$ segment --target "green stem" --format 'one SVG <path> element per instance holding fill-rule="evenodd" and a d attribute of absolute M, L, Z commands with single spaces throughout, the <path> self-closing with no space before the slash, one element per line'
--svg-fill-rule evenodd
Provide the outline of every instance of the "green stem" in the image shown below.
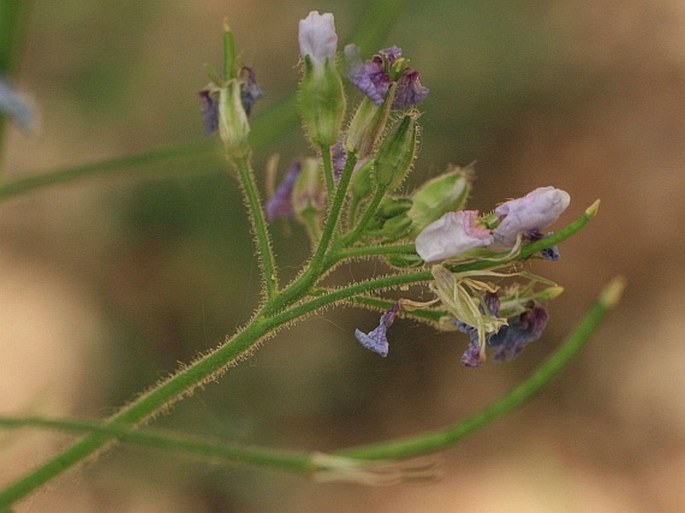
<path fill-rule="evenodd" d="M 369 222 L 370 222 L 386 192 L 386 188 L 382 187 L 377 187 L 375 191 L 372 199 L 366 207 L 362 216 L 358 223 L 355 225 L 354 229 L 345 236 L 342 241 L 342 246 L 349 246 L 355 243 L 361 237 Z"/>
<path fill-rule="evenodd" d="M 231 462 L 262 466 L 305 474 L 311 470 L 308 454 L 261 447 L 232 444 L 217 440 L 194 437 L 183 434 L 165 432 L 149 429 L 137 430 L 127 426 L 114 426 L 92 421 L 65 419 L 51 419 L 39 417 L 16 418 L 8 417 L 0 417 L 0 428 L 10 429 L 28 427 L 35 427 L 79 434 L 84 433 L 106 435 L 111 439 L 174 452 L 181 452 L 205 457 L 209 459 L 220 459 Z"/>
<path fill-rule="evenodd" d="M 190 157 L 208 154 L 218 146 L 216 140 L 200 140 L 183 145 L 160 148 L 124 157 L 45 172 L 26 172 L 27 178 L 0 185 L 0 201 L 39 189 L 72 182 L 91 177 L 132 172 L 128 168 L 134 166 L 161 164 L 179 157 Z M 299 118 L 296 106 L 295 95 L 290 95 L 251 121 L 250 145 L 255 153 L 267 147 L 276 141 L 285 132 L 295 126 Z M 365 48 L 379 48 L 390 31 L 397 16 L 406 0 L 375 0 L 361 19 L 360 25 L 350 39 Z M 31 3 L 27 0 L 0 0 L 8 4 L 20 5 L 24 8 Z M 11 32 L 0 29 L 0 38 L 9 36 Z M 377 19 L 383 19 L 385 23 L 376 23 Z M 3 15 L 0 19 L 10 20 Z M 0 119 L 0 127 L 4 123 Z M 2 140 L 0 133 L 0 145 Z"/>
<path fill-rule="evenodd" d="M 266 289 L 266 294 L 269 299 L 274 298 L 278 293 L 278 277 L 267 224 L 262 205 L 254 178 L 254 174 L 247 159 L 241 159 L 238 163 L 238 170 L 252 228 L 256 237 L 257 252 L 262 268 Z"/>
<path fill-rule="evenodd" d="M 393 460 L 422 455 L 442 450 L 454 444 L 519 406 L 543 387 L 562 370 L 584 346 L 606 315 L 619 301 L 624 285 L 623 279 L 615 278 L 603 291 L 598 300 L 557 350 L 528 378 L 508 394 L 466 420 L 436 431 L 418 434 L 412 437 L 346 449 L 337 453 L 352 458 Z M 86 432 L 124 441 L 167 450 L 178 451 L 235 462 L 278 468 L 300 473 L 312 472 L 311 456 L 303 453 L 238 445 L 151 430 L 134 430 L 129 426 L 112 425 L 86 421 L 0 417 L 0 427 L 9 428 L 32 426 L 72 432 Z"/>
<path fill-rule="evenodd" d="M 556 376 L 584 346 L 606 315 L 619 301 L 624 285 L 623 278 L 616 278 L 603 289 L 599 299 L 557 350 L 527 379 L 502 398 L 496 401 L 466 420 L 453 425 L 417 436 L 358 447 L 341 451 L 337 454 L 363 459 L 400 459 L 440 451 L 458 442 L 467 436 L 485 427 L 495 420 L 520 406 Z"/>
<path fill-rule="evenodd" d="M 161 164 L 184 157 L 195 160 L 199 157 L 218 147 L 217 141 L 205 139 L 178 146 L 157 149 L 128 156 L 79 166 L 61 169 L 44 174 L 35 175 L 13 181 L 0 184 L 0 201 L 14 197 L 22 194 L 51 186 L 106 174 L 110 175 L 132 173 L 139 167 Z M 193 173 L 198 171 L 192 167 Z"/>
<path fill-rule="evenodd" d="M 436 309 L 429 309 L 400 310 L 399 315 L 403 318 L 409 318 L 428 323 L 434 326 L 439 321 L 441 317 L 448 315 L 447 311 Z M 355 296 L 349 299 L 351 304 L 358 305 L 367 306 L 380 311 L 388 310 L 394 305 L 395 301 L 381 298 L 366 296 Z"/>
<path fill-rule="evenodd" d="M 330 147 L 323 145 L 320 148 L 324 170 L 324 174 L 325 180 L 328 196 L 328 198 L 332 198 L 335 191 L 334 175 L 333 171 L 331 151 Z"/>
<path fill-rule="evenodd" d="M 339 224 L 341 211 L 345 200 L 347 188 L 350 182 L 353 169 L 356 163 L 356 157 L 353 153 L 349 153 L 339 182 L 329 208 L 319 244 L 312 258 L 300 276 L 266 307 L 265 313 L 269 314 L 279 311 L 305 296 L 311 288 L 321 276 L 330 245 Z"/>
<path fill-rule="evenodd" d="M 167 379 L 137 399 L 106 421 L 105 426 L 138 425 L 161 411 L 168 408 L 176 401 L 191 394 L 195 388 L 219 375 L 233 362 L 245 355 L 264 337 L 284 323 L 276 318 L 266 319 L 257 316 L 247 327 L 230 340 Z M 8 506 L 27 495 L 54 477 L 60 474 L 100 449 L 112 440 L 112 436 L 101 433 L 95 433 L 85 437 L 13 483 L 0 492 L 0 508 Z"/>
<path fill-rule="evenodd" d="M 354 258 L 361 258 L 373 256 L 393 255 L 400 254 L 410 254 L 415 253 L 415 244 L 409 243 L 407 244 L 394 244 L 371 246 L 363 246 L 341 249 L 330 254 L 325 266 L 327 268 L 345 259 Z"/>

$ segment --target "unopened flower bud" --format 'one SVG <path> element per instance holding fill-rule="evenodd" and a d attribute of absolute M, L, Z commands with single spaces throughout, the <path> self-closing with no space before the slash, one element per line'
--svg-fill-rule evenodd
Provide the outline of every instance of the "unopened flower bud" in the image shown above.
<path fill-rule="evenodd" d="M 314 67 L 320 72 L 324 64 L 327 59 L 333 59 L 337 50 L 337 43 L 338 39 L 335 29 L 334 17 L 332 13 L 327 13 L 321 14 L 317 11 L 311 11 L 305 19 L 299 21 L 299 27 L 298 38 L 300 49 L 300 53 L 303 58 L 309 57 Z"/>
<path fill-rule="evenodd" d="M 396 189 L 404 181 L 413 164 L 417 147 L 417 123 L 412 115 L 406 115 L 398 125 L 396 129 L 388 136 L 379 149 L 376 161 L 374 177 L 378 186 L 392 190 Z"/>
<path fill-rule="evenodd" d="M 368 234 L 372 236 L 382 238 L 389 242 L 397 240 L 406 235 L 411 227 L 412 221 L 406 214 L 401 214 L 384 221 L 381 228 Z"/>
<path fill-rule="evenodd" d="M 470 168 L 463 169 L 457 166 L 451 166 L 446 172 L 424 183 L 412 196 L 413 203 L 409 215 L 415 223 L 411 231 L 416 235 L 427 226 L 438 219 L 447 212 L 461 210 L 465 204 L 471 189 L 471 173 Z"/>
<path fill-rule="evenodd" d="M 316 146 L 333 146 L 339 138 L 345 110 L 345 98 L 342 81 L 334 62 L 337 44 L 333 15 L 329 13 L 321 15 L 313 10 L 305 20 L 300 21 L 299 39 L 301 55 L 304 61 L 304 71 L 299 91 L 299 108 L 309 137 Z"/>
<path fill-rule="evenodd" d="M 505 246 L 513 246 L 519 234 L 526 236 L 530 233 L 540 231 L 555 222 L 571 202 L 568 192 L 549 186 L 538 188 L 521 198 L 510 200 L 503 203 L 496 208 L 495 212 L 500 224 L 494 229 L 493 233 L 497 242 Z"/>
<path fill-rule="evenodd" d="M 453 257 L 476 248 L 490 246 L 493 242 L 493 237 L 489 230 L 480 225 L 477 220 L 478 210 L 448 212 L 436 221 L 428 225 L 416 238 L 416 251 L 427 263 Z"/>

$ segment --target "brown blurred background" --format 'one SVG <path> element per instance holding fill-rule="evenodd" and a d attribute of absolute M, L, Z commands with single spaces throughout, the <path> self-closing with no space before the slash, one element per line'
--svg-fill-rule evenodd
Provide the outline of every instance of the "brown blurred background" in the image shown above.
<path fill-rule="evenodd" d="M 573 202 L 562 222 L 574 219 L 597 198 L 603 199 L 599 215 L 580 235 L 562 245 L 559 264 L 535 264 L 534 269 L 566 286 L 566 293 L 550 305 L 551 321 L 544 337 L 514 363 L 467 370 L 458 361 L 466 340 L 402 321 L 390 332 L 392 348 L 387 360 L 360 348 L 352 336 L 355 327 L 372 328 L 378 314 L 344 309 L 308 321 L 270 341 L 252 358 L 160 420 L 155 425 L 246 442 L 309 450 L 326 450 L 432 429 L 463 418 L 524 379 L 565 336 L 607 281 L 618 274 L 628 277 L 626 296 L 580 357 L 549 387 L 522 409 L 444 453 L 445 478 L 438 484 L 375 489 L 314 483 L 295 476 L 207 462 L 124 446 L 24 502 L 17 512 L 353 512 L 681 512 L 685 507 L 685 396 L 682 391 L 685 360 L 679 294 L 683 285 L 685 161 L 685 3 L 675 0 L 485 2 L 432 0 L 406 4 L 385 43 L 401 45 L 432 92 L 424 104 L 422 150 L 414 183 L 442 170 L 448 162 L 465 165 L 476 160 L 477 180 L 471 206 L 483 210 L 545 184 L 569 190 Z M 212 154 L 102 178 L 45 189 L 0 203 L 0 412 L 102 418 L 198 352 L 214 346 L 248 318 L 256 304 L 257 269 L 238 189 Z M 297 82 L 297 21 L 313 9 L 333 11 L 344 44 L 367 11 L 367 2 L 253 1 L 70 0 L 34 3 L 18 83 L 33 95 L 41 113 L 40 133 L 30 138 L 9 130 L 3 179 L 12 179 L 202 138 L 196 93 L 207 81 L 203 64 L 221 65 L 221 21 L 228 16 L 244 61 L 254 67 L 267 96 L 255 108 L 256 118 L 292 92 Z M 0 483 L 5 483 L 62 447 L 68 437 L 40 432 L 0 433 Z M 302 230 L 275 227 L 275 250 L 288 273 L 307 255 Z M 281 154 L 281 166 L 309 149 L 295 130 L 255 158 L 260 171 L 271 153 Z"/>

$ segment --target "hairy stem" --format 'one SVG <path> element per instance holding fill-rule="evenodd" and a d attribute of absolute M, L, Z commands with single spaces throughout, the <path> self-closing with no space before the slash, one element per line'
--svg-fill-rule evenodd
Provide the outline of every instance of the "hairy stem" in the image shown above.
<path fill-rule="evenodd" d="M 419 434 L 406 438 L 346 449 L 337 453 L 352 458 L 393 460 L 422 455 L 442 450 L 485 427 L 498 418 L 515 409 L 537 392 L 565 368 L 568 363 L 579 353 L 606 315 L 619 301 L 624 285 L 623 279 L 615 278 L 602 292 L 596 304 L 592 307 L 562 344 L 532 375 L 506 395 L 466 420 L 436 431 Z M 133 430 L 128 424 L 124 426 L 77 420 L 59 420 L 36 417 L 22 418 L 0 417 L 0 428 L 39 427 L 69 432 L 99 434 L 123 441 L 176 452 L 186 453 L 233 462 L 277 468 L 304 474 L 312 471 L 311 456 L 303 453 L 232 444 L 217 440 L 211 440 L 150 430 Z"/>
<path fill-rule="evenodd" d="M 269 314 L 280 310 L 305 296 L 320 277 L 325 265 L 325 261 L 334 235 L 339 225 L 342 208 L 346 198 L 346 193 L 356 161 L 356 155 L 349 153 L 346 163 L 329 208 L 320 240 L 314 255 L 298 278 L 266 307 L 265 312 Z"/>
<path fill-rule="evenodd" d="M 502 398 L 494 402 L 468 419 L 448 427 L 417 436 L 358 447 L 342 451 L 338 454 L 364 459 L 401 459 L 442 450 L 458 442 L 467 436 L 485 427 L 498 418 L 516 409 L 554 378 L 584 346 L 606 315 L 619 301 L 624 285 L 623 278 L 616 278 L 603 289 L 598 301 L 589 311 L 557 350 L 527 379 Z"/>
<path fill-rule="evenodd" d="M 333 169 L 331 151 L 330 147 L 322 145 L 320 149 L 323 164 L 325 181 L 328 195 L 329 198 L 332 198 L 335 191 L 335 186 Z"/>
<path fill-rule="evenodd" d="M 377 187 L 371 200 L 366 206 L 361 218 L 358 223 L 356 223 L 354 228 L 343 238 L 342 243 L 343 246 L 349 246 L 353 244 L 362 236 L 368 224 L 371 220 L 385 194 L 386 190 L 384 187 Z"/>
<path fill-rule="evenodd" d="M 256 246 L 257 254 L 261 264 L 266 288 L 266 296 L 270 299 L 276 296 L 278 292 L 278 280 L 277 271 L 267 224 L 262 205 L 254 178 L 254 174 L 247 159 L 241 159 L 238 163 L 238 168 L 240 180 L 248 210 L 249 217 L 256 240 Z"/>

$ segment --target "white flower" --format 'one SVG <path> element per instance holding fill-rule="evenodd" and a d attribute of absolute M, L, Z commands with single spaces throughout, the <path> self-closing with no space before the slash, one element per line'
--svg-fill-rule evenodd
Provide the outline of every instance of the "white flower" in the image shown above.
<path fill-rule="evenodd" d="M 513 246 L 519 234 L 525 235 L 532 232 L 539 231 L 554 223 L 568 206 L 571 200 L 568 192 L 548 186 L 538 188 L 521 198 L 510 200 L 499 205 L 495 212 L 501 223 L 493 230 L 496 242 L 506 246 Z"/>
<path fill-rule="evenodd" d="M 448 212 L 436 221 L 428 225 L 416 238 L 416 250 L 419 256 L 426 262 L 430 262 L 452 257 L 475 248 L 490 246 L 493 242 L 493 237 L 487 229 L 477 224 L 478 211 L 474 210 L 464 211 Z"/>
<path fill-rule="evenodd" d="M 335 29 L 333 14 L 329 13 L 319 14 L 319 11 L 311 11 L 307 17 L 299 22 L 299 39 L 300 53 L 302 57 L 309 56 L 316 67 L 323 66 L 327 58 L 331 59 L 335 56 L 337 49 L 337 35 Z"/>

